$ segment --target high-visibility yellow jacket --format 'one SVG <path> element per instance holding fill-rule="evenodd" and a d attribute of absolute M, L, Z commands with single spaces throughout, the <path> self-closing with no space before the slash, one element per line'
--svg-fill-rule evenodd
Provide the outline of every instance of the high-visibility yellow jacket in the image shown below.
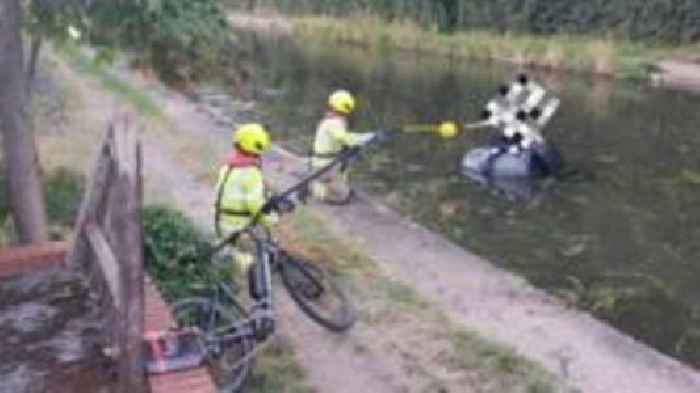
<path fill-rule="evenodd" d="M 329 164 L 342 148 L 348 146 L 353 146 L 361 143 L 367 135 L 359 133 L 352 133 L 348 131 L 348 126 L 346 117 L 331 112 L 326 115 L 318 125 L 315 138 L 312 155 L 312 166 L 317 168 Z"/>
<path fill-rule="evenodd" d="M 220 168 L 218 181 L 216 187 L 217 199 L 218 221 L 222 234 L 242 229 L 249 224 L 254 215 L 258 213 L 266 201 L 265 188 L 263 180 L 263 174 L 258 162 L 244 155 L 234 154 L 231 162 Z M 270 224 L 275 221 L 275 216 L 269 215 L 262 218 L 261 223 Z"/>

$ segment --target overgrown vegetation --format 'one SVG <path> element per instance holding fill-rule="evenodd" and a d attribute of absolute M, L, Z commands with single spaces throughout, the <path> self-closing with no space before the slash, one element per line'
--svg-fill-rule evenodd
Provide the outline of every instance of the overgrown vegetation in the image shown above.
<path fill-rule="evenodd" d="M 379 17 L 356 14 L 345 19 L 322 16 L 307 16 L 294 18 L 295 32 L 304 39 L 324 41 L 330 43 L 345 43 L 383 51 L 394 48 L 401 50 L 429 53 L 447 58 L 468 58 L 504 61 L 523 65 L 608 75 L 638 79 L 647 77 L 649 72 L 653 70 L 654 50 L 643 44 L 590 37 L 577 37 L 561 34 L 545 37 L 523 34 L 499 34 L 485 30 L 477 30 L 446 35 L 432 30 L 426 30 L 411 21 L 397 21 L 389 23 Z"/>
<path fill-rule="evenodd" d="M 299 1 L 277 0 L 257 0 L 258 5 L 277 8 L 287 13 L 304 14 L 310 13 L 343 16 L 359 12 L 376 14 L 391 22 L 411 20 L 427 28 L 434 26 L 442 32 L 449 32 L 469 30 L 486 30 L 501 33 L 517 32 L 541 35 L 562 34 L 588 34 L 602 38 L 613 37 L 620 39 L 640 39 L 657 42 L 680 43 L 697 42 L 700 38 L 700 3 L 694 0 L 659 0 L 651 1 L 629 0 L 458 0 L 383 0 L 379 1 L 357 0 L 309 0 Z"/>
<path fill-rule="evenodd" d="M 211 283 L 205 271 L 208 261 L 203 260 L 210 250 L 210 243 L 208 238 L 200 232 L 184 214 L 172 208 L 162 205 L 152 205 L 144 208 L 143 217 L 146 266 L 150 274 L 156 278 L 160 289 L 168 300 L 172 300 L 194 295 L 197 291 L 207 288 Z"/>
<path fill-rule="evenodd" d="M 72 228 L 75 223 L 85 189 L 85 179 L 83 175 L 67 168 L 59 167 L 44 177 L 43 182 L 47 212 L 51 224 Z"/>
<path fill-rule="evenodd" d="M 84 0 L 66 0 L 62 1 L 43 0 L 31 2 L 29 31 L 36 37 L 47 37 L 58 41 L 77 40 L 99 48 L 101 59 L 110 60 L 120 50 L 130 52 L 136 66 L 153 69 L 162 80 L 172 84 L 187 84 L 221 70 L 233 68 L 235 43 L 229 24 L 222 11 L 218 0 L 152 0 L 148 1 L 132 0 L 113 2 L 95 2 Z"/>

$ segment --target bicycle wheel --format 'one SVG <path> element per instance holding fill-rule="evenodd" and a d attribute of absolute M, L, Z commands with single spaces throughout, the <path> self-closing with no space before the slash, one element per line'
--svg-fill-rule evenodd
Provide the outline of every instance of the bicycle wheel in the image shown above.
<path fill-rule="evenodd" d="M 283 282 L 292 298 L 303 311 L 316 322 L 330 330 L 339 332 L 344 331 L 351 327 L 356 320 L 356 311 L 345 293 L 326 271 L 316 265 L 305 260 L 289 257 L 280 265 Z"/>
<path fill-rule="evenodd" d="M 252 368 L 252 358 L 239 365 L 240 360 L 254 349 L 255 342 L 252 337 L 245 337 L 233 341 L 229 340 L 223 343 L 213 352 L 209 353 L 207 359 L 213 377 L 221 393 L 236 393 L 240 392 Z M 209 299 L 195 297 L 181 300 L 174 304 L 174 315 L 179 327 L 197 327 L 207 336 L 213 337 L 224 334 L 229 327 L 239 322 L 244 318 L 244 314 L 239 310 L 216 304 Z"/>

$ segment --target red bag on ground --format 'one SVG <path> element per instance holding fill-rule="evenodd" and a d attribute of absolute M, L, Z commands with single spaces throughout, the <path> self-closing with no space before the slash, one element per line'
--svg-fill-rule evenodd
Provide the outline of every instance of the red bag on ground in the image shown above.
<path fill-rule="evenodd" d="M 147 372 L 152 374 L 165 373 L 196 368 L 200 366 L 204 361 L 206 356 L 206 350 L 204 346 L 200 331 L 195 328 L 188 328 L 188 329 L 165 331 L 153 331 L 144 333 L 144 353 Z"/>

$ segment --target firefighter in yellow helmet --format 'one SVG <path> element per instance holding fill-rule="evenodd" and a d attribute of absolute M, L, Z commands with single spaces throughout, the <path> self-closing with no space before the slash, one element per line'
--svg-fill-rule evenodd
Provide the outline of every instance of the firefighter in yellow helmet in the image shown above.
<path fill-rule="evenodd" d="M 233 144 L 234 149 L 226 164 L 220 168 L 218 181 L 216 187 L 215 222 L 217 234 L 223 238 L 230 233 L 244 228 L 260 210 L 266 201 L 266 192 L 263 177 L 261 155 L 269 149 L 271 144 L 270 136 L 264 126 L 257 124 L 246 124 L 239 127 L 233 134 Z M 236 248 L 234 252 L 234 259 L 244 272 L 254 260 L 253 255 Z M 264 225 L 270 225 L 276 221 L 276 214 L 269 214 L 263 216 L 260 222 Z"/>
<path fill-rule="evenodd" d="M 317 127 L 311 160 L 312 169 L 318 169 L 330 163 L 343 148 L 362 144 L 368 141 L 373 137 L 374 133 L 351 133 L 348 129 L 348 118 L 356 110 L 356 101 L 352 94 L 344 90 L 337 90 L 330 95 L 328 101 L 328 111 Z M 335 168 L 311 184 L 311 192 L 314 199 L 333 204 L 344 204 L 349 202 L 352 195 L 347 168 Z"/>

